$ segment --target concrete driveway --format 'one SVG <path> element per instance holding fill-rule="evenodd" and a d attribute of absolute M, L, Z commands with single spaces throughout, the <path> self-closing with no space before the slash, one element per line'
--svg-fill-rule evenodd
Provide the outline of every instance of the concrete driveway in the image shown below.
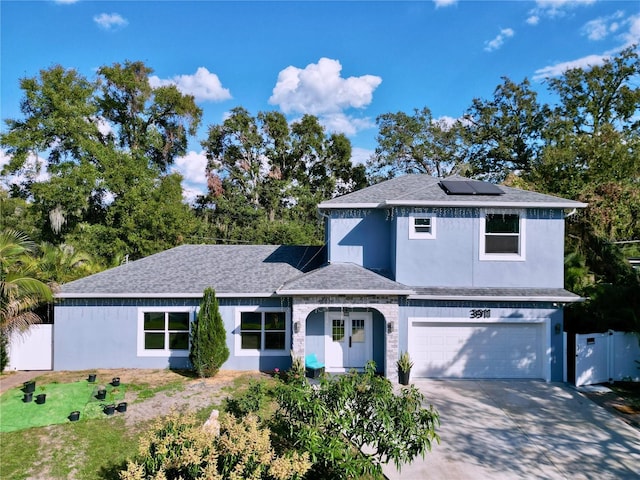
<path fill-rule="evenodd" d="M 416 380 L 415 384 L 440 413 L 441 424 L 439 431 L 441 443 L 434 446 L 432 452 L 397 471 L 393 465 L 387 465 L 383 471 L 389 479 L 474 479 L 629 479 L 640 478 L 640 432 L 586 398 L 572 388 L 563 384 L 521 380 Z"/>

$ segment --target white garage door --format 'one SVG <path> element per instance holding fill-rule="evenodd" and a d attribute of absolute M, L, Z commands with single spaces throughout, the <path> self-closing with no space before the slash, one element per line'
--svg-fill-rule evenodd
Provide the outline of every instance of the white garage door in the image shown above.
<path fill-rule="evenodd" d="M 538 323 L 525 324 L 503 323 L 436 323 L 409 319 L 409 351 L 414 363 L 411 375 L 417 377 L 501 378 L 543 378 L 544 324 Z"/>

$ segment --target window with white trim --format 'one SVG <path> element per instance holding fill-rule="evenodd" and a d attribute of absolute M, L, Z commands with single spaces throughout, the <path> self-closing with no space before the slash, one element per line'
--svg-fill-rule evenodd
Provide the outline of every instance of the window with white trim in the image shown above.
<path fill-rule="evenodd" d="M 525 260 L 525 217 L 524 212 L 514 211 L 509 212 L 485 212 L 481 220 L 480 245 L 480 260 Z"/>
<path fill-rule="evenodd" d="M 235 351 L 236 355 L 276 354 L 280 355 L 289 352 L 290 348 L 286 345 L 289 337 L 289 329 L 288 312 L 280 308 L 275 308 L 261 307 L 263 308 L 243 309 L 236 310 L 236 332 Z"/>
<path fill-rule="evenodd" d="M 190 326 L 193 315 L 193 309 L 167 307 L 163 308 L 150 307 L 140 309 L 138 323 L 138 356 L 163 356 L 167 355 L 188 356 L 189 350 Z"/>
<path fill-rule="evenodd" d="M 430 214 L 415 214 L 409 216 L 409 239 L 435 239 L 436 217 Z"/>

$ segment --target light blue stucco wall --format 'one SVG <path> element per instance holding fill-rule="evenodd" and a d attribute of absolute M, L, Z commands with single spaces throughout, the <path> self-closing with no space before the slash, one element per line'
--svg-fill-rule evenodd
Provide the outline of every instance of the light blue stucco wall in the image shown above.
<path fill-rule="evenodd" d="M 397 244 L 395 258 L 395 278 L 398 282 L 412 286 L 467 287 L 508 287 L 563 288 L 564 223 L 562 210 L 536 210 L 530 209 L 526 211 L 526 230 L 523 236 L 525 244 L 525 261 L 509 261 L 481 260 L 479 251 L 481 216 L 481 209 L 422 209 L 421 212 L 436 215 L 436 234 L 434 239 L 409 239 L 409 216 L 414 211 L 410 209 L 395 209 L 395 236 Z"/>
<path fill-rule="evenodd" d="M 409 216 L 416 211 L 409 209 L 395 209 L 395 235 L 397 243 L 395 266 L 397 282 L 412 286 L 473 286 L 473 265 L 474 245 L 477 241 L 474 232 L 475 222 L 473 209 L 456 210 L 456 213 L 442 209 L 421 209 L 421 213 L 435 215 L 435 239 L 409 239 Z"/>
<path fill-rule="evenodd" d="M 137 349 L 139 311 L 145 307 L 188 307 L 196 309 L 200 304 L 200 299 L 66 299 L 55 306 L 53 370 L 81 370 L 99 368 L 189 368 L 188 358 L 172 356 L 152 357 L 139 356 Z M 235 337 L 238 333 L 235 326 L 236 310 L 240 307 L 252 306 L 269 307 L 281 307 L 290 312 L 290 299 L 278 299 L 256 298 L 254 299 L 219 299 L 221 315 L 225 324 L 230 355 L 229 359 L 221 368 L 233 370 L 271 370 L 275 368 L 285 369 L 289 367 L 291 362 L 289 351 L 291 346 L 291 334 L 286 341 L 286 354 L 273 356 L 258 355 L 246 356 L 235 355 Z"/>
<path fill-rule="evenodd" d="M 565 358 L 563 343 L 563 309 L 546 302 L 537 303 L 533 302 L 520 303 L 508 302 L 456 302 L 417 300 L 406 300 L 401 303 L 399 314 L 399 343 L 400 351 L 408 351 L 409 318 L 424 318 L 437 322 L 439 318 L 445 321 L 451 319 L 468 319 L 468 323 L 474 323 L 479 322 L 470 318 L 470 309 L 490 309 L 492 322 L 510 323 L 527 322 L 543 323 L 547 325 L 545 332 L 549 339 L 549 349 L 546 353 L 545 363 L 550 365 L 550 381 L 563 381 L 563 369 Z"/>
<path fill-rule="evenodd" d="M 331 211 L 329 220 L 330 230 L 330 236 L 328 240 L 328 258 L 331 263 L 354 263 L 375 270 L 390 270 L 391 230 L 391 223 L 386 210 L 365 210 Z"/>
<path fill-rule="evenodd" d="M 390 242 L 389 261 L 391 276 L 392 279 L 395 279 L 397 274 L 396 271 L 396 266 L 397 244 L 398 246 L 396 231 L 397 233 L 397 217 L 391 217 L 390 226 Z"/>
<path fill-rule="evenodd" d="M 480 258 L 480 239 L 481 219 L 485 211 L 478 208 L 396 208 L 392 210 L 336 210 L 331 212 L 327 222 L 327 241 L 329 262 L 350 262 L 375 270 L 388 271 L 396 281 L 411 286 L 464 287 L 503 287 L 562 288 L 564 284 L 563 260 L 564 252 L 564 218 L 562 210 L 544 209 L 524 209 L 526 220 L 524 238 L 525 260 L 510 261 L 484 260 Z M 409 239 L 409 216 L 417 212 L 435 215 L 435 239 Z"/>

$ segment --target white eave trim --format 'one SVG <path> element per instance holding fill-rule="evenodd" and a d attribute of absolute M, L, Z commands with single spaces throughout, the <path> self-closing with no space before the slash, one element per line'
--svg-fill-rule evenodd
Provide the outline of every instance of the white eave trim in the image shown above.
<path fill-rule="evenodd" d="M 382 208 L 386 205 L 384 202 L 380 203 L 329 203 L 325 202 L 318 205 L 318 209 L 322 210 L 339 209 L 367 209 Z"/>
<path fill-rule="evenodd" d="M 498 295 L 455 295 L 415 294 L 408 297 L 409 300 L 434 300 L 457 301 L 497 301 L 520 302 L 543 302 L 566 303 L 577 303 L 584 302 L 586 299 L 582 297 L 545 296 L 520 296 Z"/>
<path fill-rule="evenodd" d="M 544 208 L 563 209 L 586 208 L 588 204 L 574 201 L 562 202 L 537 202 L 533 201 L 525 202 L 517 202 L 479 201 L 475 200 L 461 201 L 413 201 L 393 200 L 385 202 L 385 205 L 392 207 L 397 206 L 437 207 L 458 207 L 503 208 Z"/>
<path fill-rule="evenodd" d="M 203 292 L 195 293 L 171 293 L 166 293 L 61 293 L 54 295 L 54 298 L 66 299 L 81 298 L 203 298 Z M 239 293 L 220 293 L 216 292 L 216 298 L 261 298 L 276 297 L 277 295 L 273 292 Z"/>
<path fill-rule="evenodd" d="M 411 295 L 415 292 L 411 290 L 375 290 L 369 289 L 355 290 L 320 290 L 316 289 L 312 290 L 300 290 L 302 289 L 288 290 L 285 289 L 276 291 L 279 295 L 286 296 L 329 295 L 347 295 L 354 296 L 358 295 L 367 296 L 374 296 L 378 295 L 391 296 L 407 296 Z"/>
<path fill-rule="evenodd" d="M 463 208 L 467 207 L 490 208 L 540 208 L 565 209 L 586 208 L 588 204 L 574 201 L 556 202 L 515 202 L 479 201 L 475 200 L 461 201 L 451 201 L 447 200 L 433 201 L 390 200 L 380 203 L 340 203 L 333 204 L 327 203 L 323 203 L 318 206 L 319 210 L 362 209 L 371 209 L 393 207 L 456 207 Z"/>

